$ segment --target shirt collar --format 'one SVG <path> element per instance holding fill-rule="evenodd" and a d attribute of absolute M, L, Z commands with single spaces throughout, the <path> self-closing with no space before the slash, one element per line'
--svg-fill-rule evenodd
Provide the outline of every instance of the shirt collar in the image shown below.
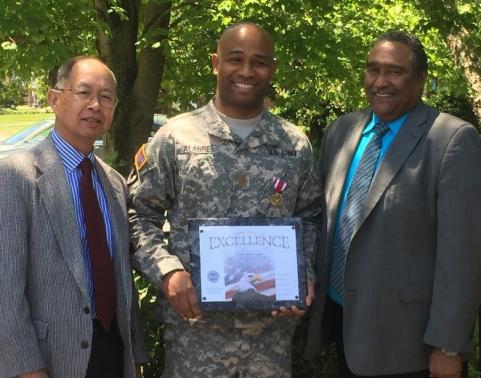
<path fill-rule="evenodd" d="M 246 140 L 244 146 L 248 148 L 254 148 L 260 145 L 265 144 L 272 146 L 280 145 L 283 143 L 288 143 L 285 140 L 285 133 L 280 133 L 278 124 L 280 121 L 273 115 L 269 112 L 263 109 L 262 113 L 262 117 L 254 129 Z M 212 99 L 207 106 L 208 113 L 206 121 L 209 134 L 214 135 L 223 139 L 232 140 L 236 140 L 237 139 L 242 142 L 241 138 L 234 134 L 219 115 L 215 107 Z"/>
<path fill-rule="evenodd" d="M 81 162 L 85 156 L 69 143 L 59 135 L 55 128 L 54 128 L 52 132 L 52 138 L 54 142 L 57 151 L 64 166 L 66 170 L 69 174 L 78 167 Z M 95 156 L 92 150 L 87 156 L 91 161 L 94 166 Z"/>
<path fill-rule="evenodd" d="M 395 135 L 399 131 L 402 126 L 407 118 L 410 112 L 406 112 L 398 118 L 392 121 L 388 122 L 387 123 L 391 133 L 392 131 Z M 373 111 L 371 120 L 368 124 L 363 131 L 362 135 L 365 135 L 373 131 L 374 128 L 377 123 L 380 122 L 380 119 Z"/>

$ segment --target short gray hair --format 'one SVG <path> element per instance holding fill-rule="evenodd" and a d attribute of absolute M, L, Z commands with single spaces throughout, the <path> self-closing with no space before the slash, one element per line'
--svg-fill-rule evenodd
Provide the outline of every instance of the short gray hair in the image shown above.
<path fill-rule="evenodd" d="M 117 86 L 117 81 L 114 74 L 111 70 L 106 63 L 99 58 L 95 56 L 90 56 L 82 55 L 80 56 L 76 56 L 71 58 L 67 60 L 59 67 L 54 88 L 63 89 L 64 82 L 70 78 L 71 72 L 74 66 L 81 61 L 86 60 L 95 60 L 101 63 L 106 66 L 109 70 L 111 72 L 115 87 Z"/>

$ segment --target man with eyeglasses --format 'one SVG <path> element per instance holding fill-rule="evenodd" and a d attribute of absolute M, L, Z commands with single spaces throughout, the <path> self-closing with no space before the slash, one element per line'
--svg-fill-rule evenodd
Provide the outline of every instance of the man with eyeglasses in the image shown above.
<path fill-rule="evenodd" d="M 94 141 L 105 133 L 110 127 L 116 104 L 116 81 L 112 71 L 101 61 L 95 57 L 80 56 L 68 60 L 59 69 L 55 88 L 48 91 L 48 100 L 56 115 L 55 127 L 50 136 L 31 150 L 7 157 L 0 164 L 0 304 L 0 377 L 49 378 L 132 378 L 140 376 L 139 364 L 147 359 L 129 261 L 129 236 L 125 201 L 126 189 L 124 180 L 121 176 L 93 154 Z"/>

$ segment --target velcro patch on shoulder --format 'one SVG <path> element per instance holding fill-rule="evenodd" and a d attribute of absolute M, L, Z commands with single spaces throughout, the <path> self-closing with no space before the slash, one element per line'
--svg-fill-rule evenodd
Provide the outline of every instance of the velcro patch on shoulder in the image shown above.
<path fill-rule="evenodd" d="M 143 144 L 140 148 L 135 155 L 134 163 L 135 167 L 138 172 L 145 166 L 148 160 L 146 150 L 145 151 L 146 144 Z"/>

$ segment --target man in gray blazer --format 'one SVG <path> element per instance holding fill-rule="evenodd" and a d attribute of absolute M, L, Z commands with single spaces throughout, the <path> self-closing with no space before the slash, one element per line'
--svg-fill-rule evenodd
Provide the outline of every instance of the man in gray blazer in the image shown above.
<path fill-rule="evenodd" d="M 378 38 L 368 56 L 365 70 L 364 89 L 371 108 L 342 116 L 331 124 L 322 142 L 321 171 L 327 205 L 327 221 L 318 269 L 317 295 L 311 311 L 307 356 L 312 357 L 320 348 L 321 344 L 334 339 L 337 345 L 340 371 L 343 377 L 364 376 L 459 377 L 463 358 L 471 349 L 471 335 L 481 296 L 481 144 L 478 132 L 467 122 L 424 105 L 421 98 L 427 74 L 427 59 L 422 45 L 416 37 L 403 32 L 388 32 Z"/>
<path fill-rule="evenodd" d="M 95 377 L 130 378 L 141 375 L 137 364 L 147 359 L 129 263 L 129 233 L 126 212 L 126 186 L 123 178 L 92 153 L 94 141 L 105 133 L 110 126 L 116 104 L 115 77 L 108 67 L 96 57 L 77 57 L 69 60 L 59 69 L 56 86 L 48 92 L 48 100 L 56 115 L 55 128 L 51 135 L 33 149 L 8 157 L 0 163 L 0 377 L 73 378 Z"/>

